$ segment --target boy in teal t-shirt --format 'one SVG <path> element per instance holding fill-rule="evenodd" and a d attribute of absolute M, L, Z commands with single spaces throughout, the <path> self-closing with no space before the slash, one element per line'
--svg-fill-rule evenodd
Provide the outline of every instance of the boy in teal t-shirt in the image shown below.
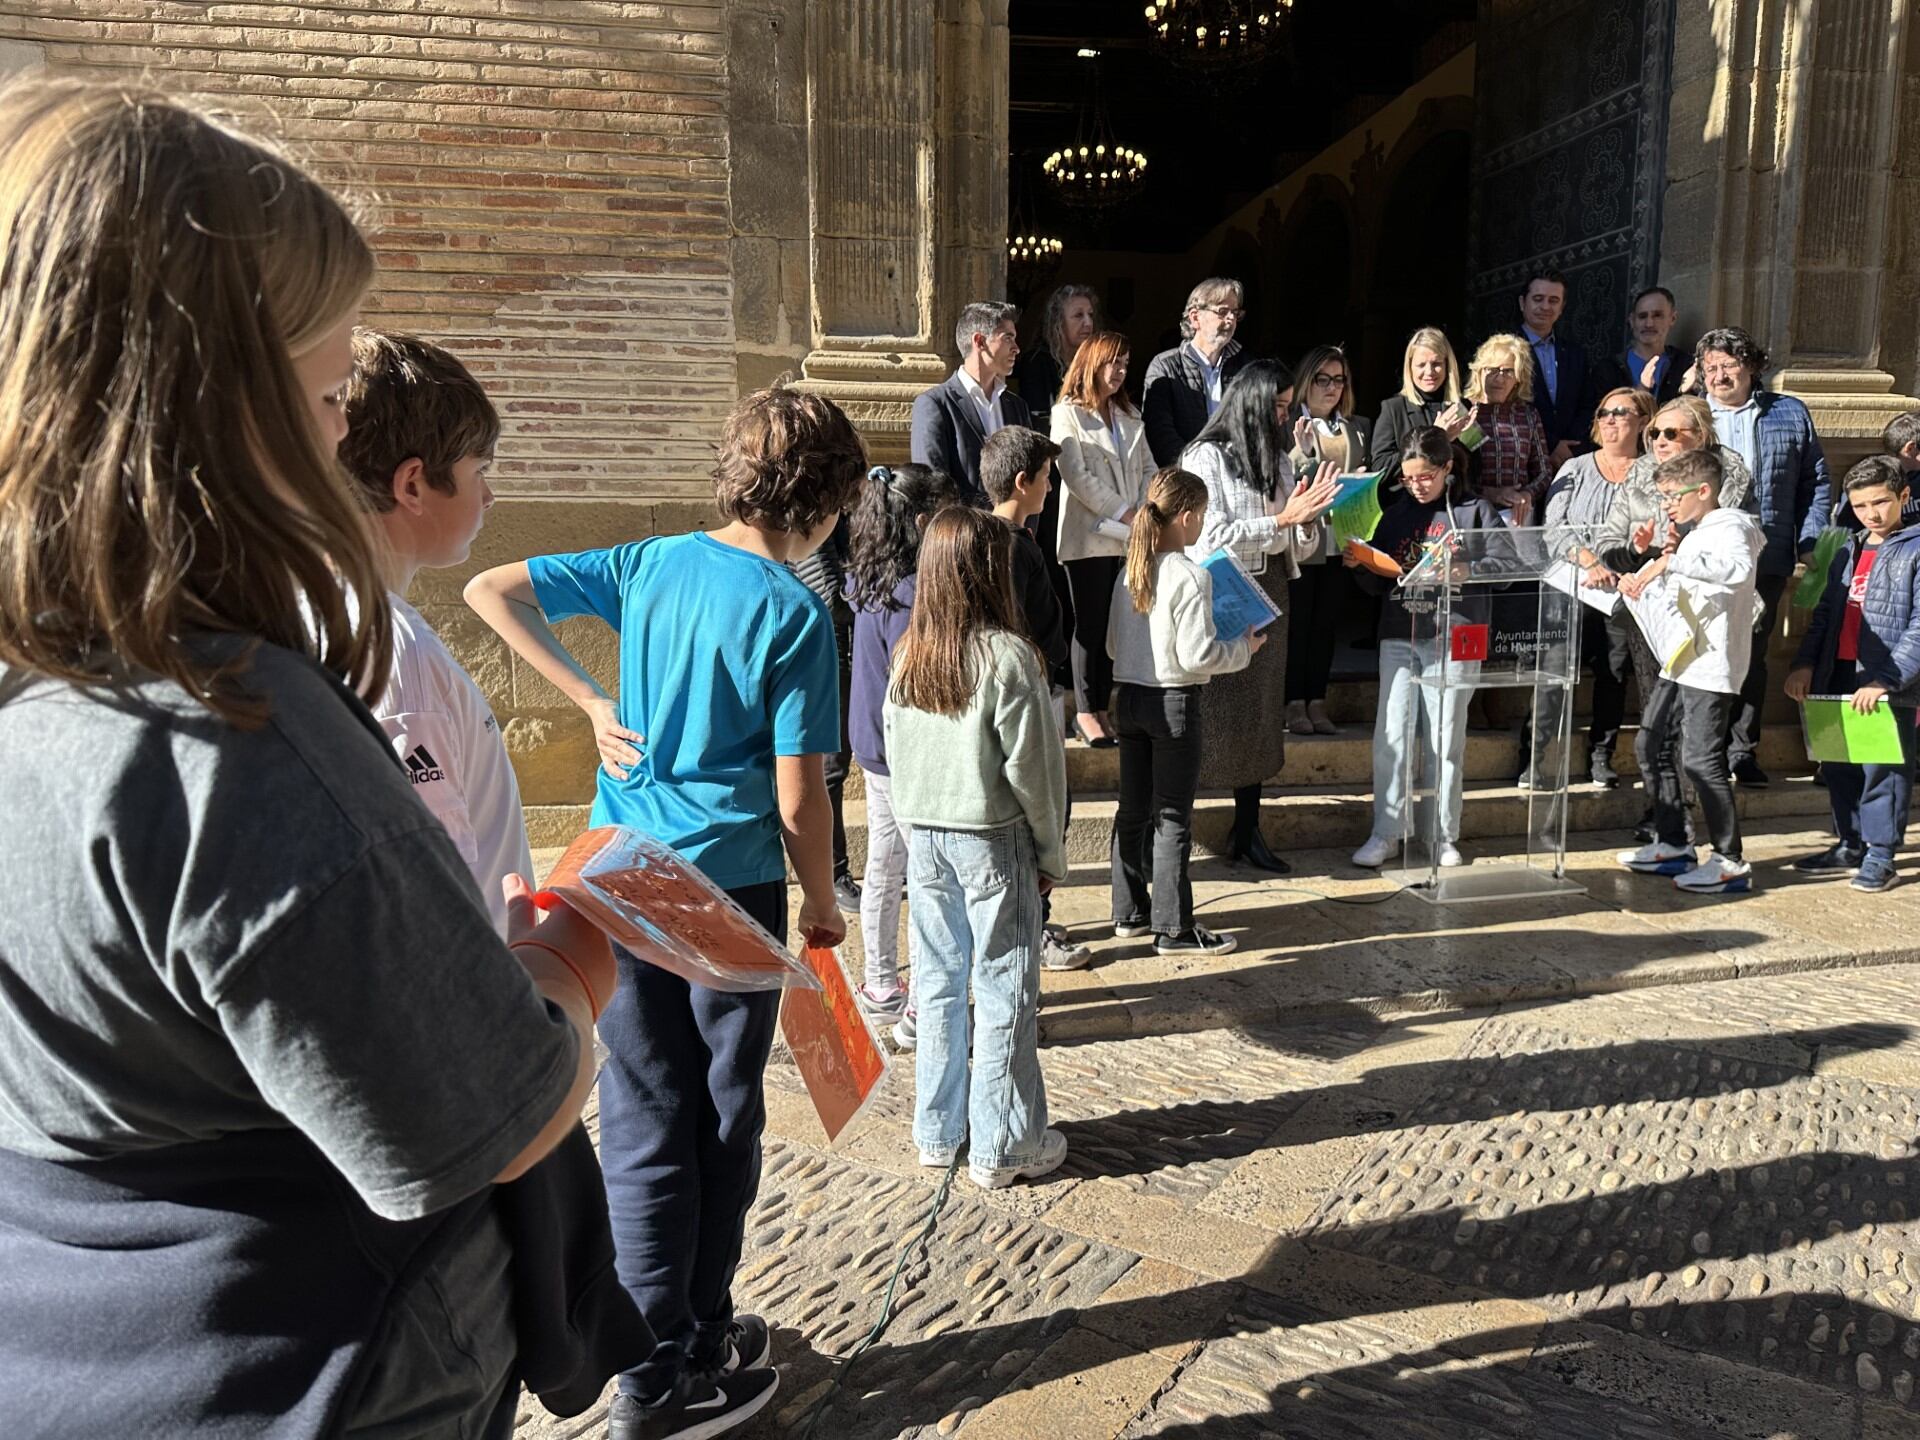
<path fill-rule="evenodd" d="M 523 658 L 588 714 L 601 758 L 592 822 L 624 824 L 676 848 L 784 943 L 787 933 L 786 863 L 790 861 L 803 891 L 797 924 L 810 943 L 837 945 L 846 932 L 834 899 L 825 757 L 840 750 L 838 671 L 831 621 L 823 603 L 787 568 L 827 539 L 866 472 L 861 444 L 843 413 L 827 399 L 777 387 L 743 399 L 725 424 L 715 477 L 721 528 L 496 567 L 468 583 L 467 601 Z M 652 1357 L 623 1376 L 610 1419 L 613 1440 L 654 1440 L 723 1433 L 766 1406 L 777 1385 L 766 1324 L 733 1313 L 730 1289 L 758 1179 L 765 1110 L 761 1081 L 778 1017 L 778 992 L 730 993 L 697 986 L 619 950 L 620 984 L 598 1027 L 609 1054 L 600 1079 L 601 1154 L 621 1276 L 659 1340 Z M 555 637 L 550 625 L 578 614 L 598 617 L 619 633 L 619 698 L 609 698 Z"/>

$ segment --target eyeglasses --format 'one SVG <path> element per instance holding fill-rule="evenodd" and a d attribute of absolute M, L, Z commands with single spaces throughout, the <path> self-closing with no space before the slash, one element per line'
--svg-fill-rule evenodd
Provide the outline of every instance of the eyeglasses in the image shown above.
<path fill-rule="evenodd" d="M 1246 313 L 1245 309 L 1221 305 L 1196 307 L 1196 313 L 1209 313 L 1223 321 L 1231 319 L 1243 318 Z"/>
<path fill-rule="evenodd" d="M 1513 378 L 1517 371 L 1512 367 L 1490 367 L 1481 372 L 1489 378 L 1499 377 L 1504 378 Z"/>
<path fill-rule="evenodd" d="M 1683 428 L 1650 426 L 1646 431 L 1647 437 L 1651 440 L 1677 441 L 1684 436 L 1692 435 L 1698 433 L 1692 426 Z"/>
<path fill-rule="evenodd" d="M 1316 373 L 1312 378 L 1312 383 L 1317 386 L 1327 388 L 1343 388 L 1347 382 L 1347 377 L 1342 374 L 1338 375 L 1322 373 Z"/>
<path fill-rule="evenodd" d="M 1657 493 L 1663 500 L 1672 501 L 1682 498 L 1703 488 L 1703 485 L 1692 485 L 1676 489 L 1663 486 L 1656 486 Z"/>
<path fill-rule="evenodd" d="M 1726 379 L 1737 378 L 1745 367 L 1734 364 L 1717 366 L 1701 366 L 1702 374 L 1709 379 Z"/>
<path fill-rule="evenodd" d="M 1636 415 L 1636 410 L 1631 407 L 1610 407 L 1597 410 L 1597 417 L 1601 419 L 1614 419 L 1629 418 Z"/>

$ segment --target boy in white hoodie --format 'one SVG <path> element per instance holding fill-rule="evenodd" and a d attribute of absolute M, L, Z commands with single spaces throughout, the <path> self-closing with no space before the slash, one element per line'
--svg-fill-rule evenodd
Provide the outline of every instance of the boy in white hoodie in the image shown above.
<path fill-rule="evenodd" d="M 1679 455 L 1659 466 L 1654 479 L 1666 509 L 1668 537 L 1660 558 L 1619 582 L 1662 662 L 1661 678 L 1643 704 L 1636 750 L 1654 802 L 1654 842 L 1617 857 L 1631 870 L 1673 876 L 1677 888 L 1698 893 L 1745 891 L 1751 887 L 1751 868 L 1744 860 L 1728 765 L 1729 728 L 1750 658 L 1755 614 L 1757 563 L 1765 539 L 1756 519 L 1743 511 L 1718 506 L 1723 467 L 1714 451 L 1704 448 Z M 1684 768 L 1704 811 L 1713 850 L 1703 864 L 1686 840 L 1686 815 L 1678 768 Z M 1669 743 L 1677 728 L 1680 745 Z"/>

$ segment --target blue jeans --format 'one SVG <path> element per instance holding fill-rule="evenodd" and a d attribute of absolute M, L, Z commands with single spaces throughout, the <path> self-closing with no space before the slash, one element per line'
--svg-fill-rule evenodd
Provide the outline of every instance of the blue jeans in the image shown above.
<path fill-rule="evenodd" d="M 1911 805 L 1915 760 L 1916 718 L 1912 706 L 1892 706 L 1893 716 L 1906 758 L 1900 765 L 1827 763 L 1823 766 L 1838 840 L 1851 847 L 1866 846 L 1870 857 L 1891 865 L 1897 848 L 1903 843 Z M 1839 662 L 1830 686 L 1834 693 L 1848 693 L 1859 684 L 1850 664 Z"/>
<path fill-rule="evenodd" d="M 618 985 L 597 1029 L 609 1053 L 599 1079 L 601 1154 L 620 1281 L 636 1301 L 658 1341 L 650 1359 L 619 1377 L 621 1391 L 648 1400 L 670 1389 L 682 1370 L 706 1368 L 725 1359 L 732 1313 L 731 1282 L 741 1254 L 745 1220 L 758 1188 L 765 1113 L 763 1075 L 775 1032 L 781 992 L 728 993 L 692 984 L 617 947 Z M 787 928 L 787 887 L 776 881 L 729 891 L 733 899 L 783 944 Z"/>
<path fill-rule="evenodd" d="M 1038 1158 L 1047 1120 L 1047 1103 L 1036 1051 L 1041 915 L 1035 842 L 1022 820 L 991 831 L 957 831 L 914 827 L 908 866 L 912 987 L 917 1016 L 915 1143 L 924 1150 L 948 1151 L 970 1140 L 970 1165 L 980 1169 L 1028 1164 Z"/>
<path fill-rule="evenodd" d="M 1444 640 L 1413 640 L 1382 637 L 1378 644 L 1379 686 L 1373 752 L 1374 807 L 1372 837 L 1395 842 L 1415 839 L 1417 817 L 1411 810 L 1411 790 L 1423 784 L 1433 786 L 1441 806 L 1436 830 L 1429 819 L 1428 837 L 1445 842 L 1457 841 L 1463 812 L 1465 760 L 1470 690 L 1416 684 L 1417 676 L 1438 676 L 1444 666 L 1456 680 L 1469 681 L 1478 674 L 1478 662 L 1447 662 L 1443 654 Z"/>

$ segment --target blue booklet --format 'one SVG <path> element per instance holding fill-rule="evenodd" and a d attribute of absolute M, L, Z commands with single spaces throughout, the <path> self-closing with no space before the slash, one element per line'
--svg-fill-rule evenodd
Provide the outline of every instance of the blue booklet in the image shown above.
<path fill-rule="evenodd" d="M 1261 630 L 1279 618 L 1280 612 L 1266 592 L 1229 551 L 1222 548 L 1200 563 L 1212 578 L 1212 612 L 1218 638 L 1225 640 L 1239 637 L 1250 629 Z"/>

